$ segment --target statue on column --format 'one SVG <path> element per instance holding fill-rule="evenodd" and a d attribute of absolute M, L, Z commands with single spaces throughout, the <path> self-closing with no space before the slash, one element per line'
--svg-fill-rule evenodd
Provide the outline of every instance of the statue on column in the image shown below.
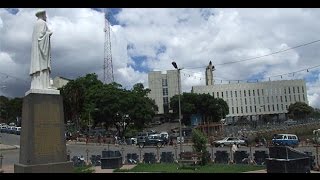
<path fill-rule="evenodd" d="M 34 26 L 32 37 L 31 63 L 30 67 L 30 71 L 29 73 L 32 79 L 31 84 L 31 88 L 29 89 L 49 89 L 50 87 L 50 76 L 49 78 L 51 71 L 51 51 L 50 38 L 53 32 L 49 30 L 46 21 L 47 19 L 45 10 L 40 10 L 34 15 L 38 18 Z"/>

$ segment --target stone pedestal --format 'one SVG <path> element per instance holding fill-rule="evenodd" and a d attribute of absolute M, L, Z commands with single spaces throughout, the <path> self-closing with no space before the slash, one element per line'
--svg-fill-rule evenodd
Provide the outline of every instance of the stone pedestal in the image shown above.
<path fill-rule="evenodd" d="M 14 165 L 14 173 L 61 173 L 72 172 L 73 167 L 73 163 L 67 159 L 64 119 L 62 95 L 56 94 L 49 94 L 29 93 L 23 100 L 22 121 L 22 125 L 20 139 L 20 152 L 19 163 Z"/>

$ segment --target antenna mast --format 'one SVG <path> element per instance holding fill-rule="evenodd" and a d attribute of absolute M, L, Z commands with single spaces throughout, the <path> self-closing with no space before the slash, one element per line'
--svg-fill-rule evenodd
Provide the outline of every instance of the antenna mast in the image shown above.
<path fill-rule="evenodd" d="M 110 32 L 110 24 L 108 20 L 108 13 L 106 7 L 104 10 L 104 18 L 105 26 L 104 30 L 105 34 L 104 49 L 104 67 L 103 65 L 104 73 L 104 84 L 108 84 L 114 82 L 113 68 L 112 57 L 111 45 Z"/>

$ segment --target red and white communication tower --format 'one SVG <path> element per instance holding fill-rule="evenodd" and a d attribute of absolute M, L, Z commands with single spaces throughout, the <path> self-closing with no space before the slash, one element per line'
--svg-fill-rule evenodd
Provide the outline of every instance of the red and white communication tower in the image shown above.
<path fill-rule="evenodd" d="M 113 68 L 112 57 L 111 45 L 110 32 L 110 24 L 108 18 L 108 13 L 106 7 L 104 10 L 104 17 L 105 25 L 104 30 L 105 34 L 104 51 L 104 67 L 103 65 L 104 73 L 104 84 L 108 84 L 114 82 Z"/>

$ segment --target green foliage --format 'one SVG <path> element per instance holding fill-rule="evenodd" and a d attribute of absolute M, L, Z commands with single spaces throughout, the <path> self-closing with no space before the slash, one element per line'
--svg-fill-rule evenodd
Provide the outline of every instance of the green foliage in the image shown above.
<path fill-rule="evenodd" d="M 288 114 L 294 115 L 293 116 L 293 118 L 296 119 L 301 119 L 305 118 L 309 115 L 313 113 L 313 111 L 314 111 L 312 107 L 307 104 L 303 102 L 297 102 L 293 104 L 290 104 L 290 105 L 288 109 Z"/>
<path fill-rule="evenodd" d="M 197 170 L 182 168 L 184 169 L 177 169 L 178 165 L 173 163 L 171 163 L 147 164 L 140 163 L 140 164 L 131 169 L 117 169 L 113 171 L 116 172 L 150 172 L 171 173 L 238 173 L 265 169 L 265 166 L 250 165 L 244 164 L 231 164 L 233 165 L 225 164 L 210 164 L 197 168 Z"/>
<path fill-rule="evenodd" d="M 22 107 L 23 99 L 18 97 L 11 99 L 4 96 L 0 96 L 0 121 L 4 122 L 5 123 L 16 122 L 16 118 L 22 116 Z"/>
<path fill-rule="evenodd" d="M 207 150 L 207 146 L 206 145 L 208 141 L 205 135 L 200 131 L 196 129 L 193 129 L 192 132 L 193 151 L 197 152 L 201 152 L 202 154 L 201 161 L 201 165 L 205 165 L 210 161 L 210 157 Z"/>
<path fill-rule="evenodd" d="M 93 167 L 94 166 L 88 165 L 84 165 L 86 166 L 78 167 L 74 167 L 74 173 L 93 173 L 95 171 Z"/>
<path fill-rule="evenodd" d="M 78 125 L 78 128 L 84 128 L 89 124 L 93 124 L 93 126 L 100 124 L 104 124 L 105 128 L 114 127 L 118 130 L 119 136 L 122 137 L 128 128 L 142 129 L 145 123 L 151 121 L 157 110 L 157 107 L 154 101 L 147 97 L 147 95 L 150 91 L 150 89 L 145 89 L 143 84 L 139 83 L 134 85 L 132 90 L 122 89 L 122 85 L 115 82 L 108 84 L 104 84 L 98 79 L 96 74 L 88 74 L 84 77 L 80 77 L 70 82 L 60 90 L 64 100 L 65 120 L 70 120 Z"/>
<path fill-rule="evenodd" d="M 224 118 L 228 113 L 229 115 L 229 109 L 227 104 L 223 99 L 219 98 L 214 98 L 212 95 L 208 94 L 183 93 L 181 96 L 181 111 L 183 115 L 183 120 L 181 121 L 185 124 L 190 124 L 190 118 L 192 114 L 201 114 L 203 118 L 204 121 L 208 122 L 217 122 Z M 178 101 L 178 95 L 174 95 L 170 100 L 170 107 L 172 108 L 174 113 L 178 114 L 178 108 L 179 110 Z"/>

